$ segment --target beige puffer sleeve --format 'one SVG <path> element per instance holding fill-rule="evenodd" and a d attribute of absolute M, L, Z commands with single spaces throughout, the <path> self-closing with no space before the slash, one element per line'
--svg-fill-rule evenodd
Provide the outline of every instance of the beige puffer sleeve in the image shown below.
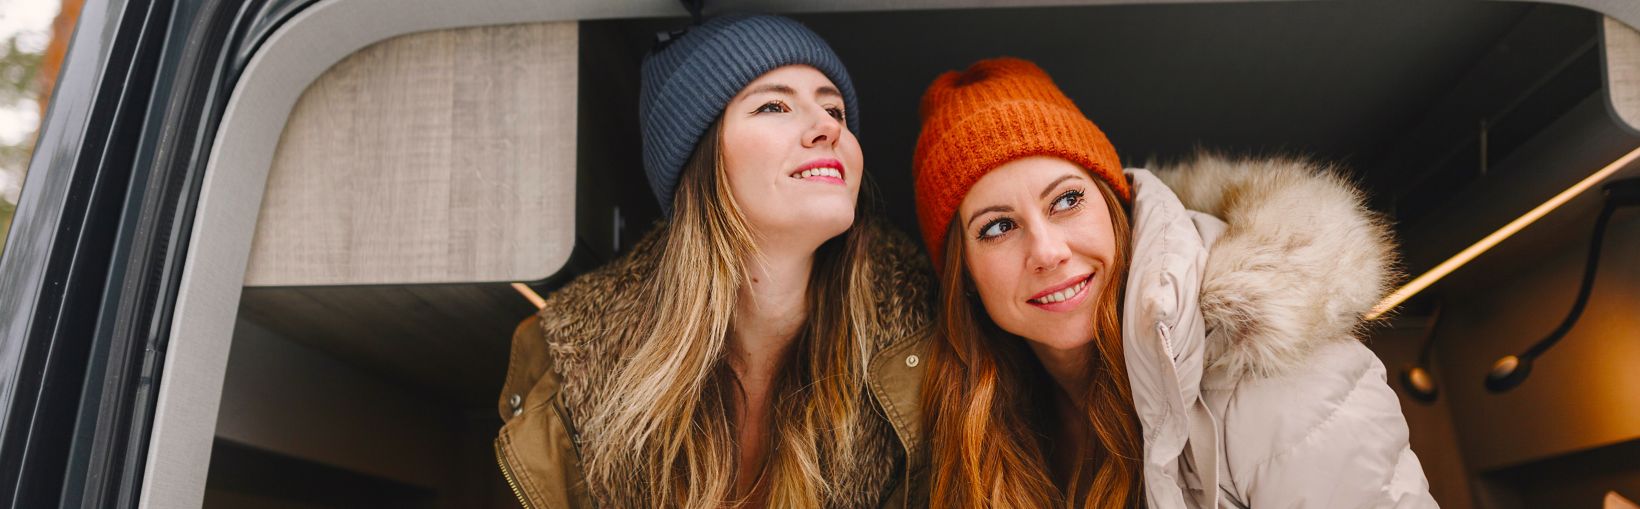
<path fill-rule="evenodd" d="M 1225 505 L 1263 508 L 1436 507 L 1417 457 L 1409 447 L 1408 430 L 1394 391 L 1387 385 L 1385 368 L 1378 358 L 1360 342 L 1351 339 L 1320 344 L 1305 367 L 1273 377 L 1246 376 L 1216 386 L 1211 375 L 1204 395 L 1222 418 L 1227 475 Z"/>

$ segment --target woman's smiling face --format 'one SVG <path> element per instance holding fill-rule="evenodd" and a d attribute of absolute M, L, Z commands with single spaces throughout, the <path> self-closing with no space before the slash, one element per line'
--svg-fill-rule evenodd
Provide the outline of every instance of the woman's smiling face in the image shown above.
<path fill-rule="evenodd" d="M 772 70 L 747 85 L 728 105 L 724 113 L 722 152 L 729 189 L 755 233 L 767 240 L 818 237 L 821 242 L 844 232 L 852 224 L 863 171 L 863 157 L 858 141 L 847 128 L 844 98 L 835 85 L 821 71 L 807 65 L 789 65 Z"/>
<path fill-rule="evenodd" d="M 1094 305 L 1105 286 L 1113 283 L 1109 276 L 1117 255 L 1111 215 L 1095 181 L 1078 165 L 1055 157 L 1035 156 L 1011 161 L 992 170 L 973 185 L 958 209 L 958 220 L 963 227 L 966 268 L 990 318 L 1001 328 L 1043 347 L 1058 350 L 1074 350 L 1089 346 L 1094 336 Z"/>

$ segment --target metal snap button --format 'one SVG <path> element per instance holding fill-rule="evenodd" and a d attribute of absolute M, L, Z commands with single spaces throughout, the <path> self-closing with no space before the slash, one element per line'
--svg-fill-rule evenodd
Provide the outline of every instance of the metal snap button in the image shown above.
<path fill-rule="evenodd" d="M 520 408 L 522 400 L 521 395 L 517 394 L 512 394 L 508 400 L 509 406 L 515 409 Z"/>
<path fill-rule="evenodd" d="M 909 367 L 916 367 L 920 362 L 920 358 L 916 355 L 908 355 L 905 360 L 905 364 Z"/>

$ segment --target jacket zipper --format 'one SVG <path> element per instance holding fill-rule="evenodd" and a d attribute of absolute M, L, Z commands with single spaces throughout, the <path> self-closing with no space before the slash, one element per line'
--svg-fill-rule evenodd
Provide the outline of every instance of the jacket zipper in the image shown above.
<path fill-rule="evenodd" d="M 518 485 L 513 475 L 504 458 L 500 441 L 495 441 L 494 448 L 497 462 L 501 472 L 509 487 L 524 509 L 534 509 L 534 507 L 524 495 Z"/>
<path fill-rule="evenodd" d="M 558 399 L 554 398 L 553 406 L 571 439 L 578 463 L 582 461 L 580 445 L 580 437 L 574 426 L 574 422 L 566 409 Z"/>

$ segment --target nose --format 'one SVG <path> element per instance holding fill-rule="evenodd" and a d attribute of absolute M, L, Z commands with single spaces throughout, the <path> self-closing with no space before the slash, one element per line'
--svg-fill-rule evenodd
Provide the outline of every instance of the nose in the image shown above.
<path fill-rule="evenodd" d="M 810 114 L 816 117 L 809 128 L 805 132 L 803 136 L 803 143 L 806 148 L 827 145 L 836 143 L 840 136 L 842 128 L 842 120 L 833 117 L 822 107 L 816 106 L 812 108 L 816 113 Z"/>
<path fill-rule="evenodd" d="M 1056 228 L 1037 228 L 1030 236 L 1030 244 L 1027 262 L 1028 268 L 1037 273 L 1050 273 L 1068 262 L 1071 252 L 1063 232 Z"/>

